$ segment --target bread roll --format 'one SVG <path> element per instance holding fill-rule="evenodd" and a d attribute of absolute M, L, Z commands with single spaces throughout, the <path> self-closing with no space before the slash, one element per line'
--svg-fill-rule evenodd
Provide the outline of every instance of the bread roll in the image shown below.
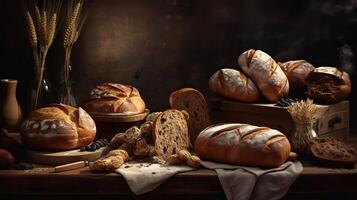
<path fill-rule="evenodd" d="M 218 71 L 211 76 L 208 84 L 211 91 L 218 95 L 232 99 L 244 102 L 254 102 L 258 100 L 260 96 L 260 93 L 255 84 L 241 72 L 233 69 L 223 68 Z"/>
<path fill-rule="evenodd" d="M 174 109 L 187 111 L 189 116 L 187 121 L 190 140 L 193 145 L 196 138 L 201 131 L 211 124 L 210 119 L 208 105 L 206 100 L 204 96 L 197 90 L 192 88 L 183 88 L 176 91 L 172 92 L 169 98 L 170 106 Z"/>
<path fill-rule="evenodd" d="M 88 101 L 84 106 L 84 109 L 91 113 L 118 113 L 131 114 L 140 113 L 144 112 L 145 108 L 145 103 L 141 97 L 138 90 L 132 86 L 113 83 L 105 83 L 98 86 L 91 91 L 89 103 Z"/>
<path fill-rule="evenodd" d="M 36 149 L 51 150 L 65 150 L 77 148 L 90 144 L 94 140 L 96 133 L 96 127 L 95 123 L 88 113 L 81 108 L 76 108 L 62 104 L 55 104 L 48 107 L 41 108 L 30 113 L 28 119 L 24 121 L 21 127 L 21 140 L 27 147 Z"/>
<path fill-rule="evenodd" d="M 315 67 L 311 64 L 305 60 L 291 60 L 293 61 L 289 61 L 282 63 L 278 63 L 286 75 L 289 81 L 290 92 L 291 91 L 303 92 L 306 88 L 305 81 L 309 73 L 315 69 Z"/>
<path fill-rule="evenodd" d="M 187 150 L 189 146 L 189 137 L 187 123 L 184 115 L 178 110 L 174 109 L 170 109 L 161 113 L 156 119 L 154 123 L 153 135 L 153 139 L 156 153 L 158 157 L 164 159 L 162 160 L 167 160 L 170 156 L 177 153 L 181 150 Z"/>
<path fill-rule="evenodd" d="M 308 77 L 306 79 L 306 83 L 308 87 L 307 93 L 315 102 L 323 104 L 333 104 L 345 99 L 350 95 L 351 91 L 351 81 L 349 75 L 345 72 L 333 67 L 327 67 L 323 66 L 317 68 L 313 71 L 309 73 Z"/>
<path fill-rule="evenodd" d="M 243 71 L 255 84 L 266 99 L 272 102 L 275 102 L 282 98 L 287 96 L 289 92 L 289 83 L 287 78 L 285 74 L 280 67 L 269 55 L 262 51 L 258 50 L 251 49 L 246 51 L 239 56 L 238 61 L 239 65 Z"/>
<path fill-rule="evenodd" d="M 201 132 L 199 136 L 197 137 L 195 145 L 195 152 L 201 159 L 232 164 L 262 167 L 276 167 L 284 163 L 289 158 L 290 148 L 290 144 L 287 138 L 279 131 L 265 127 L 258 127 L 246 124 L 232 123 L 230 124 L 220 124 L 211 126 Z"/>

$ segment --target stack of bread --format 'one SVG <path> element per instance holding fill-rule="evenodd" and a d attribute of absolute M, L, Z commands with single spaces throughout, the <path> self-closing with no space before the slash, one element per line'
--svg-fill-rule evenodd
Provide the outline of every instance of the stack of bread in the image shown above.
<path fill-rule="evenodd" d="M 347 98 L 351 90 L 351 85 L 349 75 L 345 72 L 333 67 L 320 67 L 316 68 L 311 64 L 305 60 L 294 60 L 281 63 L 276 63 L 273 58 L 263 51 L 250 49 L 244 52 L 239 56 L 238 61 L 241 71 L 234 69 L 223 68 L 213 74 L 209 80 L 209 88 L 218 95 L 243 102 L 255 102 L 259 100 L 261 96 L 270 102 L 276 102 L 281 99 L 287 97 L 289 94 L 294 95 L 307 96 L 313 99 L 316 103 L 329 104 L 336 103 Z"/>

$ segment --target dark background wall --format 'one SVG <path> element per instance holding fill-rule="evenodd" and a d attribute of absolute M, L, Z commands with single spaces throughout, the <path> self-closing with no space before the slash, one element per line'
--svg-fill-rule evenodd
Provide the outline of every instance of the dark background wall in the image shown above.
<path fill-rule="evenodd" d="M 83 102 L 91 89 L 101 82 L 116 82 L 135 85 L 139 90 L 151 110 L 163 109 L 168 106 L 168 97 L 171 91 L 186 86 L 196 87 L 208 96 L 212 95 L 207 88 L 207 81 L 210 75 L 221 67 L 236 67 L 239 54 L 250 48 L 262 49 L 278 61 L 286 61 L 292 59 L 306 59 L 316 66 L 326 65 L 339 67 L 349 72 L 352 79 L 356 76 L 355 68 L 357 60 L 353 57 L 357 52 L 357 2 L 353 0 L 296 0 L 286 1 L 282 0 L 270 1 L 247 0 L 102 0 L 86 0 L 89 14 L 79 39 L 73 51 L 73 72 L 76 92 L 79 102 Z M 0 15 L 0 78 L 14 78 L 19 80 L 18 97 L 23 107 L 26 107 L 26 91 L 33 77 L 32 55 L 26 35 L 20 1 L 3 1 Z M 58 73 L 63 61 L 63 51 L 59 36 L 49 54 L 47 66 L 49 77 L 54 86 L 58 85 Z M 353 110 L 355 98 L 351 96 Z"/>

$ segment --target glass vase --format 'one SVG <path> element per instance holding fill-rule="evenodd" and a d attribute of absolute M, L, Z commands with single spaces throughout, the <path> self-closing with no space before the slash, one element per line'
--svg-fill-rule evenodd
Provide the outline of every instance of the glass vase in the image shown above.
<path fill-rule="evenodd" d="M 73 83 L 71 74 L 72 69 L 71 65 L 68 65 L 66 71 L 65 73 L 63 69 L 61 75 L 62 73 L 60 84 L 59 95 L 59 103 L 66 104 L 74 107 L 78 107 L 78 106 L 73 88 Z M 63 74 L 67 73 L 66 74 L 66 75 Z"/>
<path fill-rule="evenodd" d="M 316 137 L 317 137 L 317 135 L 314 129 L 314 126 L 316 122 L 316 120 L 313 120 L 309 121 L 294 121 L 295 125 L 295 128 L 293 133 L 290 138 L 291 147 L 292 151 L 297 152 L 300 156 L 304 157 L 304 155 L 306 155 L 308 149 L 309 143 L 310 140 Z"/>
<path fill-rule="evenodd" d="M 30 91 L 30 111 L 32 111 L 49 105 L 50 104 L 55 102 L 54 95 L 54 93 L 52 85 L 47 76 L 47 74 L 45 70 L 43 73 L 43 77 L 39 85 L 39 80 L 34 80 L 32 87 Z M 39 86 L 39 90 L 37 94 L 37 92 Z"/>

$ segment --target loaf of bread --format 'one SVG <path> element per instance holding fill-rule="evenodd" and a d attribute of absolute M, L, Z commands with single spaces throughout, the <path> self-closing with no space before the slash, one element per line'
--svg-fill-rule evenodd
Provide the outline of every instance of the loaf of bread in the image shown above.
<path fill-rule="evenodd" d="M 355 164 L 357 161 L 357 152 L 350 146 L 334 138 L 329 137 L 327 138 L 317 138 L 310 141 L 310 152 L 313 158 L 323 164 L 335 167 L 338 167 L 353 168 Z"/>
<path fill-rule="evenodd" d="M 144 112 L 145 108 L 145 103 L 141 97 L 139 91 L 135 88 L 131 86 L 113 83 L 105 83 L 98 86 L 91 91 L 90 97 L 89 101 L 85 104 L 83 108 L 87 111 L 91 113 L 114 113 L 133 114 L 140 113 Z"/>
<path fill-rule="evenodd" d="M 308 89 L 307 93 L 315 102 L 323 104 L 331 104 L 336 103 L 347 98 L 350 94 L 351 90 L 351 81 L 349 75 L 345 72 L 333 67 L 329 67 L 323 66 L 324 67 L 319 67 L 309 73 L 308 77 L 306 78 L 306 82 Z"/>
<path fill-rule="evenodd" d="M 279 65 L 286 75 L 289 81 L 289 85 L 290 91 L 302 92 L 307 89 L 306 88 L 305 81 L 309 73 L 315 69 L 315 67 L 311 64 L 305 60 L 291 60 L 293 61 L 289 61 L 282 63 L 278 63 Z"/>
<path fill-rule="evenodd" d="M 183 88 L 176 91 L 172 92 L 169 98 L 169 102 L 172 109 L 183 110 L 188 111 L 189 117 L 187 121 L 188 125 L 188 129 L 191 143 L 193 145 L 196 138 L 201 131 L 210 125 L 210 121 L 208 105 L 206 100 L 204 96 L 197 90 L 192 88 Z"/>
<path fill-rule="evenodd" d="M 252 80 L 266 99 L 272 102 L 275 102 L 282 98 L 287 96 L 289 92 L 289 83 L 287 78 L 285 74 L 280 67 L 269 55 L 262 51 L 258 50 L 251 49 L 246 51 L 239 56 L 238 61 L 239 65 L 244 73 Z"/>
<path fill-rule="evenodd" d="M 156 153 L 158 157 L 164 160 L 168 160 L 168 157 L 176 153 L 181 150 L 188 149 L 189 145 L 189 137 L 187 124 L 186 119 L 184 115 L 181 111 L 174 109 L 170 109 L 161 113 L 156 119 L 154 123 L 153 134 L 153 140 L 155 148 Z"/>
<path fill-rule="evenodd" d="M 23 122 L 21 128 L 21 140 L 27 147 L 35 149 L 52 150 L 65 150 L 77 148 L 90 144 L 94 140 L 96 133 L 96 127 L 95 123 L 85 110 L 81 108 L 76 108 L 62 104 L 55 104 L 48 107 L 41 108 L 30 113 L 28 119 Z"/>
<path fill-rule="evenodd" d="M 211 91 L 220 96 L 244 102 L 254 102 L 258 100 L 260 96 L 260 93 L 258 89 L 251 79 L 247 78 L 244 74 L 237 70 L 227 68 L 223 68 L 215 73 L 210 77 L 208 85 Z"/>
<path fill-rule="evenodd" d="M 194 146 L 196 154 L 202 159 L 238 165 L 243 165 L 261 167 L 276 167 L 281 165 L 289 158 L 290 150 L 290 144 L 287 138 L 279 131 L 265 127 L 259 127 L 246 124 L 231 123 L 229 124 L 219 124 L 211 126 L 202 131 L 197 138 Z"/>

